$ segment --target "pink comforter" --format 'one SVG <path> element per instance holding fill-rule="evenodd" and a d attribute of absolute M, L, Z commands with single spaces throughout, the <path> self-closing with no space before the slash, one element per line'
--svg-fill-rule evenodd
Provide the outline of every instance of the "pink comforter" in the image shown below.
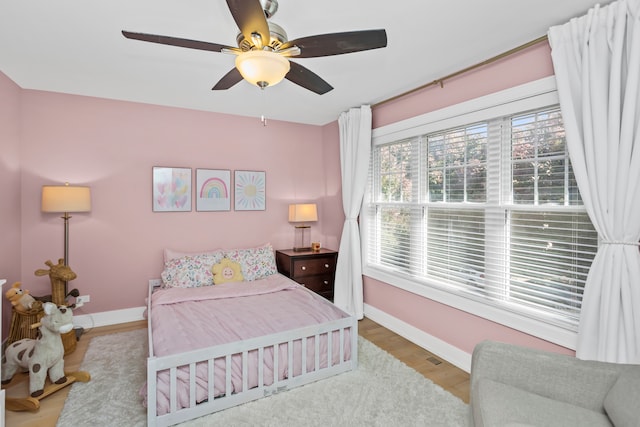
<path fill-rule="evenodd" d="M 237 282 L 198 288 L 173 288 L 157 290 L 152 296 L 151 322 L 153 329 L 154 354 L 159 357 L 260 336 L 320 323 L 345 317 L 341 311 L 331 304 L 324 304 L 316 296 L 279 273 L 263 279 L 251 282 Z M 159 415 L 169 412 L 169 372 L 158 373 L 157 408 Z M 188 386 L 189 376 L 187 368 L 180 368 L 178 372 L 178 408 L 189 407 Z M 207 365 L 201 362 L 197 368 L 197 403 L 207 398 Z M 225 394 L 224 359 L 217 359 L 215 363 L 215 396 Z M 232 392 L 242 391 L 241 356 L 234 356 L 232 362 Z M 264 370 L 264 385 L 270 385 L 273 381 L 273 351 L 266 349 L 265 353 Z M 278 379 L 282 379 L 288 376 L 287 355 L 287 344 L 279 347 Z M 249 353 L 252 366 L 248 375 L 248 388 L 258 386 L 257 351 Z M 302 372 L 301 344 L 297 341 L 294 345 L 294 359 L 293 374 L 298 376 Z M 314 369 L 314 345 L 311 339 L 307 346 L 307 372 Z M 322 368 L 327 366 L 327 339 L 320 339 L 320 363 Z M 338 363 L 339 336 L 334 333 L 332 363 Z M 345 344 L 345 359 L 350 360 L 350 350 Z M 349 344 L 349 337 L 345 334 L 345 343 Z M 146 386 L 143 390 L 146 395 Z"/>

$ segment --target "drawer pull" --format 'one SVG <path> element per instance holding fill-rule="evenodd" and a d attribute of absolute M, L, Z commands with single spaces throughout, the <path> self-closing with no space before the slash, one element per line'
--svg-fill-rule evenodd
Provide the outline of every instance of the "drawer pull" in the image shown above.
<path fill-rule="evenodd" d="M 302 266 L 301 268 L 303 271 L 306 270 L 306 266 Z"/>
<path fill-rule="evenodd" d="M 329 268 L 331 266 L 329 264 L 325 263 L 324 267 L 325 265 L 325 268 Z"/>
<path fill-rule="evenodd" d="M 330 284 L 329 283 L 329 281 L 326 280 L 322 282 L 325 284 L 326 285 Z"/>

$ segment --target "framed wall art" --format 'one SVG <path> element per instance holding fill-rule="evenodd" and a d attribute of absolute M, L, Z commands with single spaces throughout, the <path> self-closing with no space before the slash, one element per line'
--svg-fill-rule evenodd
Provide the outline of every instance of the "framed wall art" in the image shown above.
<path fill-rule="evenodd" d="M 196 169 L 196 211 L 229 211 L 231 208 L 231 170 L 201 169 Z"/>
<path fill-rule="evenodd" d="M 191 168 L 157 167 L 153 167 L 152 182 L 153 212 L 187 212 L 191 211 L 191 203 L 192 198 L 191 193 L 192 188 L 191 173 Z"/>
<path fill-rule="evenodd" d="M 234 178 L 234 198 L 236 211 L 254 211 L 266 209 L 266 172 L 262 171 L 250 171 L 236 170 Z"/>

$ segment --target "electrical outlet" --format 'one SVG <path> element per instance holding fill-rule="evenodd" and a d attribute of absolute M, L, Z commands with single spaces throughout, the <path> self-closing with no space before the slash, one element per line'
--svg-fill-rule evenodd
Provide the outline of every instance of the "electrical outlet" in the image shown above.
<path fill-rule="evenodd" d="M 150 279 L 148 283 L 149 283 L 149 286 L 156 287 L 160 287 L 162 284 L 162 279 Z"/>
<path fill-rule="evenodd" d="M 85 295 L 83 296 L 78 296 L 75 301 L 76 307 L 81 307 L 86 303 L 90 302 L 90 297 L 89 295 Z"/>

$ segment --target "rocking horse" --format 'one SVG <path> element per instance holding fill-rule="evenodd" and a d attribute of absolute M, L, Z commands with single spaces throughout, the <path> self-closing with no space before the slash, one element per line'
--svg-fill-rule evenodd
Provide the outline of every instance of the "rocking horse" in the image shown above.
<path fill-rule="evenodd" d="M 71 331 L 73 327 L 71 310 L 64 306 L 57 307 L 54 303 L 48 302 L 43 305 L 45 315 L 38 324 L 32 326 L 40 328 L 40 335 L 37 340 L 26 338 L 15 342 L 7 347 L 2 365 L 2 385 L 9 384 L 18 370 L 29 371 L 29 387 L 30 397 L 22 398 L 6 398 L 6 408 L 15 411 L 29 410 L 33 411 L 39 409 L 41 399 L 76 381 L 85 382 L 90 380 L 89 373 L 82 371 L 68 373 L 64 372 L 64 348 L 60 335 Z M 47 384 L 47 373 L 51 383 Z"/>

